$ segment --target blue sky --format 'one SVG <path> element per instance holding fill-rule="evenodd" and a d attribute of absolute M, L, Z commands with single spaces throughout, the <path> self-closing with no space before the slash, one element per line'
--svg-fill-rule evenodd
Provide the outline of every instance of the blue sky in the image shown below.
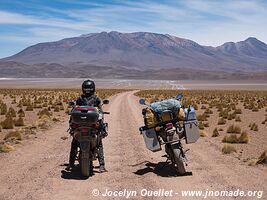
<path fill-rule="evenodd" d="M 251 36 L 256 37 L 267 44 L 267 2 L 264 0 L 202 0 L 141 0 L 94 0 L 96 1 L 85 0 L 0 0 L 0 58 L 14 54 L 31 45 L 42 42 L 53 41 L 68 37 L 73 37 L 88 33 L 106 31 L 135 32 L 143 31 L 172 34 L 176 36 L 193 40 L 203 45 L 217 46 L 229 41 L 239 41 Z"/>

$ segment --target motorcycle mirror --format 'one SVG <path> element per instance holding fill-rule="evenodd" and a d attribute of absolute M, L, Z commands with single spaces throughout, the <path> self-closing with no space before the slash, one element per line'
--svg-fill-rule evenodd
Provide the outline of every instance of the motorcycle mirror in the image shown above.
<path fill-rule="evenodd" d="M 176 99 L 180 101 L 183 97 L 184 95 L 181 93 L 177 95 L 176 98 Z"/>
<path fill-rule="evenodd" d="M 145 105 L 145 99 L 140 99 L 139 102 L 139 104 L 144 105 Z"/>
<path fill-rule="evenodd" d="M 109 104 L 109 100 L 105 99 L 107 100 L 103 100 L 103 104 Z"/>
<path fill-rule="evenodd" d="M 68 102 L 69 107 L 70 106 L 74 106 L 76 104 L 73 102 Z"/>

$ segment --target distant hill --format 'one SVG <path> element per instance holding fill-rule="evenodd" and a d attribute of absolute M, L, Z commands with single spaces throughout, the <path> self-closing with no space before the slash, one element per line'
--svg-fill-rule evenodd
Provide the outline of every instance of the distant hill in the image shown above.
<path fill-rule="evenodd" d="M 255 38 L 251 37 L 243 41 L 235 43 L 229 42 L 217 47 L 202 46 L 193 41 L 165 34 L 149 33 L 145 32 L 127 33 L 113 32 L 105 32 L 82 35 L 78 37 L 63 39 L 59 41 L 36 44 L 25 49 L 17 54 L 0 60 L 0 77 L 88 77 L 107 78 L 162 79 L 233 79 L 266 79 L 267 67 L 267 45 Z"/>

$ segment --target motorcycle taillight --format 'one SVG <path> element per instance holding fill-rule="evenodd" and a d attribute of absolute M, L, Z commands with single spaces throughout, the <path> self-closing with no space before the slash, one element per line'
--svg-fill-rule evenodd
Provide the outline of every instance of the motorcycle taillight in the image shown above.
<path fill-rule="evenodd" d="M 166 129 L 172 129 L 173 128 L 173 124 L 171 123 L 167 123 L 166 125 Z"/>

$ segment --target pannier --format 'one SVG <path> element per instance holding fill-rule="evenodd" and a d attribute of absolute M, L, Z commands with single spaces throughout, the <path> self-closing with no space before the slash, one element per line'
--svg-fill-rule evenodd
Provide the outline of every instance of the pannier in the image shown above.
<path fill-rule="evenodd" d="M 145 143 L 146 147 L 151 151 L 153 152 L 160 151 L 161 149 L 161 147 L 156 133 L 154 129 L 155 128 L 149 129 L 145 129 L 145 128 L 139 131 L 143 132 L 142 133 Z"/>
<path fill-rule="evenodd" d="M 97 122 L 99 117 L 99 112 L 97 108 L 93 107 L 86 106 L 82 106 L 80 107 L 75 107 L 71 112 L 71 118 L 70 122 L 73 123 L 78 124 L 81 126 L 91 126 Z"/>
<path fill-rule="evenodd" d="M 155 127 L 160 124 L 165 123 L 172 121 L 175 121 L 184 120 L 184 112 L 182 108 L 181 110 L 181 106 L 179 101 L 175 99 L 167 99 L 169 100 L 165 100 L 153 103 L 148 107 L 144 109 L 143 110 L 144 122 L 147 128 L 151 128 Z"/>
<path fill-rule="evenodd" d="M 185 109 L 185 119 L 186 119 L 184 123 L 185 131 L 185 136 L 186 142 L 187 144 L 194 143 L 199 139 L 200 135 L 199 133 L 198 122 L 196 118 L 196 113 L 194 108 L 192 107 L 189 108 L 191 109 Z"/>

